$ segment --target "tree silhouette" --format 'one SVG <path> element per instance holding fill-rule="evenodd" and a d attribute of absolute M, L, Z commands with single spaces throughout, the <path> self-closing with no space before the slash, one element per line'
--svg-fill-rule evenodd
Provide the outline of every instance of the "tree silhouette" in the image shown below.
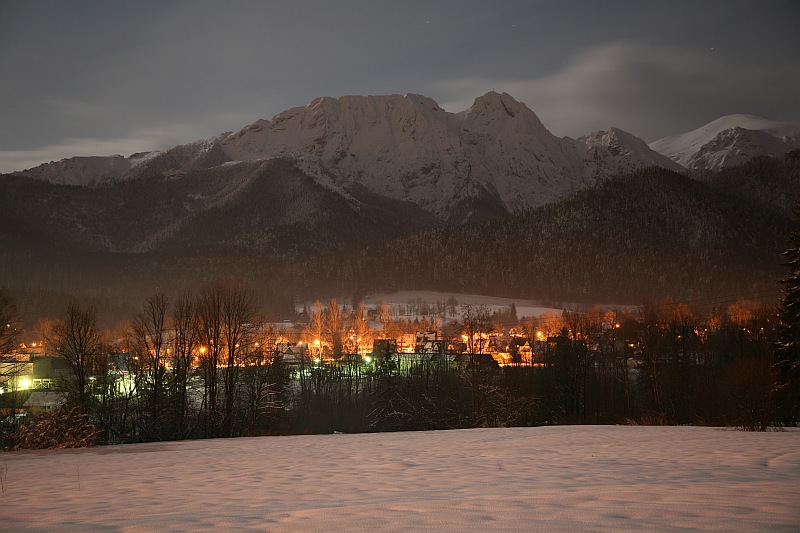
<path fill-rule="evenodd" d="M 73 400 L 83 412 L 87 412 L 90 405 L 90 398 L 89 383 L 102 352 L 102 339 L 100 331 L 96 325 L 96 310 L 93 306 L 83 307 L 73 301 L 68 307 L 63 319 L 55 324 L 52 331 L 53 338 L 48 340 L 49 344 L 55 348 L 56 353 L 66 361 L 72 371 L 73 377 Z"/>
<path fill-rule="evenodd" d="M 784 253 L 786 260 L 783 264 L 790 268 L 789 275 L 781 281 L 785 287 L 780 309 L 778 314 L 780 331 L 779 341 L 775 351 L 776 368 L 778 372 L 779 383 L 776 389 L 782 405 L 784 422 L 791 424 L 796 424 L 800 415 L 800 226 L 790 233 L 790 247 Z M 794 209 L 796 220 L 800 223 L 800 201 Z"/>

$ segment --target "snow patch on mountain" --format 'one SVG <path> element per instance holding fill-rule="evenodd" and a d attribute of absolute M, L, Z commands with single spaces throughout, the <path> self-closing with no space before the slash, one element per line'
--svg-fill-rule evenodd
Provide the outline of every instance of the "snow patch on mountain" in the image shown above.
<path fill-rule="evenodd" d="M 56 184 L 85 186 L 123 178 L 128 174 L 132 166 L 131 158 L 127 158 L 119 155 L 111 156 L 95 156 L 66 158 L 56 162 L 46 163 L 17 173 L 36 179 Z"/>

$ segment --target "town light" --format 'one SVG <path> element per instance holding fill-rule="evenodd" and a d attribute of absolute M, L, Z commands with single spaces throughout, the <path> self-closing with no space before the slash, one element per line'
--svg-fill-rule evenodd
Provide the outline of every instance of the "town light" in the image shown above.
<path fill-rule="evenodd" d="M 24 378 L 20 380 L 19 384 L 21 389 L 28 389 L 31 385 L 31 383 L 30 379 Z"/>

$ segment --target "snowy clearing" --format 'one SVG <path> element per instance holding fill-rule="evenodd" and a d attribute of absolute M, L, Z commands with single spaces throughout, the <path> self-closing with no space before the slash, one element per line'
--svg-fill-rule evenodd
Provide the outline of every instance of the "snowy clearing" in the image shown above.
<path fill-rule="evenodd" d="M 490 429 L 427 432 L 246 438 L 140 444 L 77 450 L 3 453 L 1 457 L 0 529 L 10 531 L 185 531 L 230 529 L 268 531 L 411 531 L 418 530 L 483 531 L 665 531 L 688 530 L 737 532 L 796 531 L 800 528 L 800 431 L 753 433 L 714 428 L 684 427 L 565 426 L 557 427 Z"/>
<path fill-rule="evenodd" d="M 459 311 L 462 304 L 478 305 L 486 305 L 490 312 L 506 310 L 514 302 L 519 317 L 528 316 L 539 316 L 547 312 L 562 313 L 562 308 L 544 307 L 535 301 L 491 296 L 429 291 L 399 291 L 401 292 L 373 294 L 364 298 L 365 305 L 374 307 L 383 302 L 396 306 L 418 300 L 429 303 L 447 302 L 452 297 L 458 302 L 457 307 Z"/>

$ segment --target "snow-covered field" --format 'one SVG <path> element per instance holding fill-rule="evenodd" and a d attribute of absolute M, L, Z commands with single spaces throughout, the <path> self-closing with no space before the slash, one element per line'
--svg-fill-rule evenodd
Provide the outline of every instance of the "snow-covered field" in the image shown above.
<path fill-rule="evenodd" d="M 364 301 L 367 306 L 373 307 L 385 302 L 394 306 L 405 304 L 417 300 L 431 304 L 440 303 L 445 303 L 452 297 L 458 302 L 457 309 L 460 313 L 460 306 L 464 304 L 476 305 L 485 305 L 490 312 L 506 310 L 513 302 L 519 317 L 528 316 L 539 316 L 546 312 L 561 313 L 562 309 L 558 308 L 543 307 L 535 301 L 488 296 L 456 293 L 425 291 L 399 291 L 401 292 L 374 294 L 365 297 Z"/>
<path fill-rule="evenodd" d="M 558 427 L 462 430 L 433 432 L 245 438 L 130 445 L 78 450 L 3 453 L 0 457 L 0 531 L 179 531 L 218 530 L 299 531 L 492 531 L 742 531 L 800 531 L 800 431 L 753 433 L 713 428 L 683 427 L 564 426 Z"/>

